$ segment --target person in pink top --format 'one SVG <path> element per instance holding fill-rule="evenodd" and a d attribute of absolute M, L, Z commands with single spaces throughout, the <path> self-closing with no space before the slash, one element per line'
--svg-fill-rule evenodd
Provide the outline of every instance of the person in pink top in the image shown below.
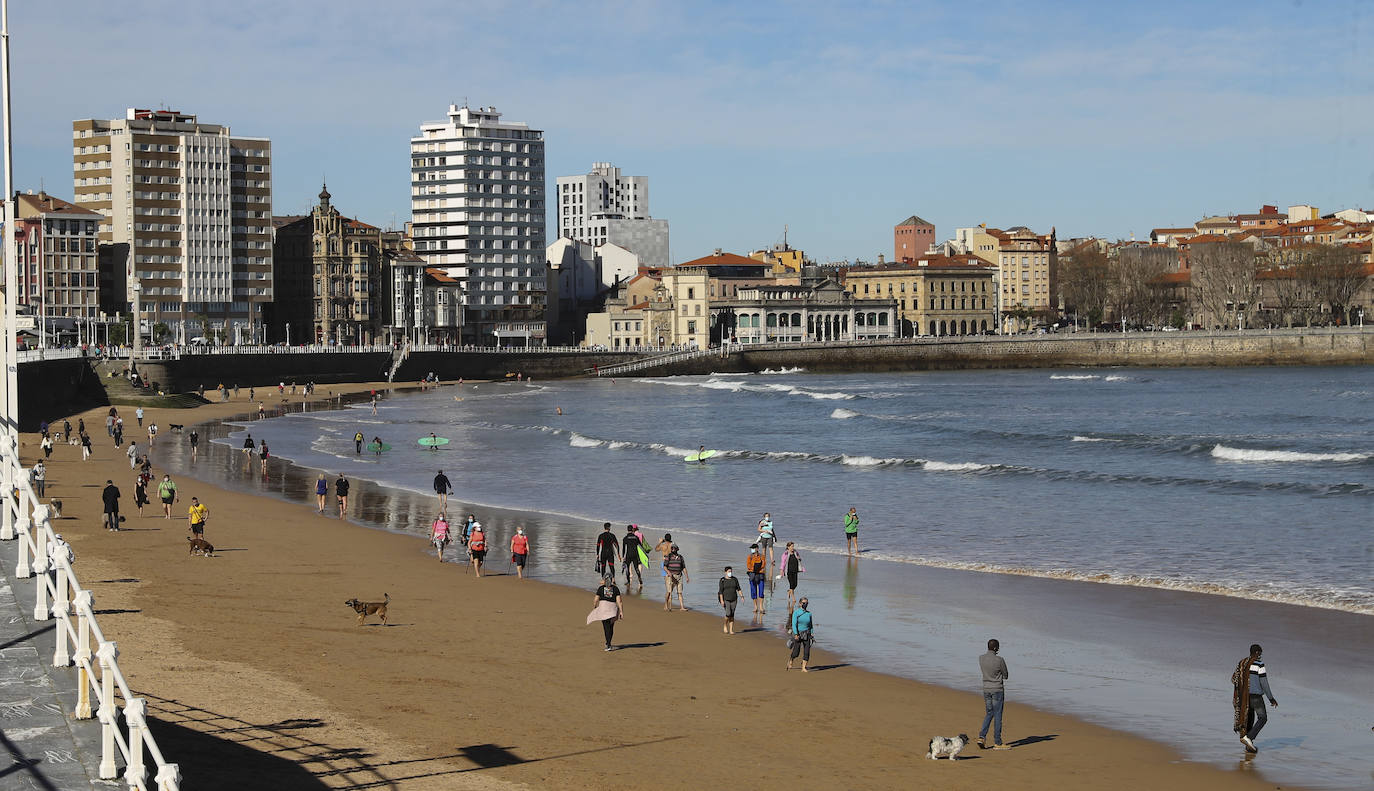
<path fill-rule="evenodd" d="M 438 556 L 439 562 L 443 563 L 443 552 L 450 540 L 449 525 L 446 519 L 445 513 L 441 512 L 433 523 L 429 539 L 436 547 Z"/>
<path fill-rule="evenodd" d="M 512 537 L 510 549 L 512 554 L 511 560 L 517 571 L 518 577 L 523 579 L 523 575 L 530 549 L 530 542 L 524 531 L 524 526 L 517 527 L 517 534 Z"/>

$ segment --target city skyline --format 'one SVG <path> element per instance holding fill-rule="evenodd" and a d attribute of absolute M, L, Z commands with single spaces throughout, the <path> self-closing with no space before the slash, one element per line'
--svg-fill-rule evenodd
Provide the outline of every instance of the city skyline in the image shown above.
<path fill-rule="evenodd" d="M 1168 3 L 1130 11 L 1085 6 L 983 8 L 976 17 L 935 4 L 837 9 L 822 5 L 608 5 L 517 14 L 498 4 L 410 3 L 404 15 L 380 16 L 363 4 L 253 5 L 159 15 L 155 1 L 108 7 L 82 1 L 62 10 L 24 4 L 12 9 L 17 187 L 71 198 L 69 136 L 73 119 L 118 116 L 126 106 L 174 108 L 273 139 L 275 214 L 307 213 L 325 177 L 345 213 L 384 227 L 409 220 L 408 139 L 451 102 L 490 107 L 545 131 L 548 182 L 606 160 L 654 182 L 654 216 L 672 222 L 674 263 L 717 249 L 745 252 L 788 238 L 817 259 L 872 258 L 888 250 L 892 225 L 914 212 L 936 224 L 939 240 L 980 222 L 1072 236 L 1146 237 L 1151 227 L 1189 223 L 1208 214 L 1256 211 L 1261 204 L 1313 203 L 1324 211 L 1373 204 L 1374 180 L 1363 143 L 1374 129 L 1374 61 L 1360 39 L 1370 26 L 1359 5 L 1223 4 L 1204 10 Z"/>

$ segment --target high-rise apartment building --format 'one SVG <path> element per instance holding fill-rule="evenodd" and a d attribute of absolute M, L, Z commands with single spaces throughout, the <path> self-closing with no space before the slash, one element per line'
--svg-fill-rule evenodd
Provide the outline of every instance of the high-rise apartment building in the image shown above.
<path fill-rule="evenodd" d="M 462 290 L 462 338 L 467 342 L 490 343 L 512 338 L 544 338 L 542 322 L 546 293 L 544 141 L 542 132 L 523 123 L 503 122 L 496 109 L 450 105 L 447 120 L 421 123 L 419 136 L 411 138 L 412 230 L 416 254 L 459 284 Z"/>
<path fill-rule="evenodd" d="M 589 174 L 558 177 L 556 181 L 556 213 L 559 238 L 566 238 L 587 243 L 595 247 L 614 243 L 637 254 L 645 266 L 665 267 L 670 265 L 667 221 L 651 219 L 649 212 L 648 178 L 639 176 L 621 176 L 621 169 L 608 162 L 595 162 Z"/>
<path fill-rule="evenodd" d="M 17 266 L 18 304 L 28 306 L 33 314 L 48 319 L 96 319 L 99 314 L 99 298 L 97 235 L 100 215 L 44 193 L 16 195 L 15 259 Z M 71 322 L 58 322 L 61 327 L 67 327 Z M 52 333 L 54 325 L 48 324 L 46 329 Z"/>
<path fill-rule="evenodd" d="M 233 136 L 227 126 L 199 122 L 196 116 L 169 110 L 129 109 L 123 119 L 73 121 L 73 147 L 75 203 L 102 215 L 100 241 L 128 245 L 127 268 L 131 299 L 138 299 L 143 323 L 166 323 L 180 341 L 200 332 L 202 322 L 230 342 L 260 339 L 263 305 L 272 302 L 271 155 L 269 139 Z"/>

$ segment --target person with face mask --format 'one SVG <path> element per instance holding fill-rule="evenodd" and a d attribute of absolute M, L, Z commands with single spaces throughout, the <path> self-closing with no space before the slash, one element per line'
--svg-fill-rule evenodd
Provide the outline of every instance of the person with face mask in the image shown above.
<path fill-rule="evenodd" d="M 523 526 L 518 526 L 516 535 L 512 537 L 511 544 L 512 562 L 517 572 L 519 578 L 523 579 L 530 548 L 530 543 Z"/>
<path fill-rule="evenodd" d="M 786 670 L 791 670 L 794 662 L 800 653 L 802 657 L 802 672 L 809 672 L 808 665 L 811 646 L 814 641 L 813 632 L 813 618 L 809 610 L 809 600 L 803 596 L 798 603 L 798 607 L 793 612 L 789 620 L 789 640 L 791 652 Z"/>
<path fill-rule="evenodd" d="M 718 599 L 724 611 L 724 617 L 723 632 L 728 635 L 734 635 L 734 616 L 741 589 L 740 583 L 733 575 L 732 567 L 728 566 L 724 570 L 724 574 L 719 582 L 718 593 Z"/>

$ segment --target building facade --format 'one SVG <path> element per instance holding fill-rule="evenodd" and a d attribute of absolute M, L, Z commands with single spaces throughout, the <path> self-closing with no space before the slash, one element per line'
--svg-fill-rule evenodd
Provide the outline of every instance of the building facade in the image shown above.
<path fill-rule="evenodd" d="M 708 275 L 703 271 L 670 267 L 662 270 L 647 270 L 629 281 L 623 291 L 626 305 L 643 305 L 646 312 L 645 344 L 654 347 L 707 347 L 710 342 L 710 325 L 711 315 L 708 296 Z"/>
<path fill-rule="evenodd" d="M 712 303 L 713 333 L 724 343 L 755 344 L 785 342 L 815 342 L 889 338 L 896 335 L 896 300 L 872 300 L 861 303 L 836 280 L 822 275 L 815 266 L 803 270 L 800 285 L 763 285 L 740 289 L 738 296 Z"/>
<path fill-rule="evenodd" d="M 576 240 L 597 247 L 607 244 L 614 244 L 636 253 L 644 265 L 654 267 L 670 266 L 668 221 L 652 219 L 649 213 L 648 178 L 640 176 L 623 176 L 620 169 L 607 162 L 596 162 L 589 173 L 582 175 L 557 177 L 556 182 L 557 237 Z"/>
<path fill-rule="evenodd" d="M 844 285 L 858 301 L 896 301 L 897 334 L 902 337 L 982 334 L 996 330 L 996 292 L 995 269 L 973 254 L 949 256 L 928 254 L 913 262 L 848 269 L 844 276 Z"/>
<path fill-rule="evenodd" d="M 73 320 L 94 321 L 101 316 L 99 272 L 98 231 L 101 215 L 39 191 L 39 193 L 16 195 L 15 259 L 18 282 L 17 302 L 39 319 L 39 324 L 50 337 L 62 330 L 74 330 Z"/>
<path fill-rule="evenodd" d="M 999 300 L 998 310 L 999 332 L 1012 331 L 1024 326 L 1032 316 L 1045 319 L 1057 316 L 1059 311 L 1058 258 L 1055 229 L 1046 235 L 1040 235 L 1022 226 L 1004 232 L 993 229 L 988 232 L 999 239 L 998 260 Z"/>
<path fill-rule="evenodd" d="M 456 280 L 462 289 L 463 340 L 481 344 L 496 343 L 499 335 L 538 325 L 543 320 L 546 290 L 544 134 L 523 123 L 504 121 L 495 109 L 450 105 L 446 120 L 422 123 L 419 136 L 411 138 L 412 233 L 416 252 L 428 264 Z M 527 339 L 543 330 L 529 329 Z"/>
<path fill-rule="evenodd" d="M 128 245 L 127 276 L 131 300 L 138 304 L 143 325 L 164 322 L 184 341 L 188 328 L 204 323 L 231 342 L 261 339 L 264 306 L 273 301 L 271 147 L 268 138 L 235 136 L 227 126 L 200 122 L 195 116 L 168 110 L 129 109 L 123 119 L 73 121 L 75 204 L 101 215 L 100 242 Z"/>
<path fill-rule="evenodd" d="M 298 342 L 332 343 L 349 345 L 374 343 L 381 337 L 386 307 L 382 231 L 377 227 L 340 215 L 325 187 L 310 215 L 277 227 L 273 244 L 279 297 L 272 314 L 273 336 L 285 338 L 285 323 L 297 328 L 292 338 Z"/>
<path fill-rule="evenodd" d="M 935 244 L 936 230 L 934 225 L 913 214 L 912 216 L 894 226 L 894 262 L 913 260 L 924 254 Z"/>

